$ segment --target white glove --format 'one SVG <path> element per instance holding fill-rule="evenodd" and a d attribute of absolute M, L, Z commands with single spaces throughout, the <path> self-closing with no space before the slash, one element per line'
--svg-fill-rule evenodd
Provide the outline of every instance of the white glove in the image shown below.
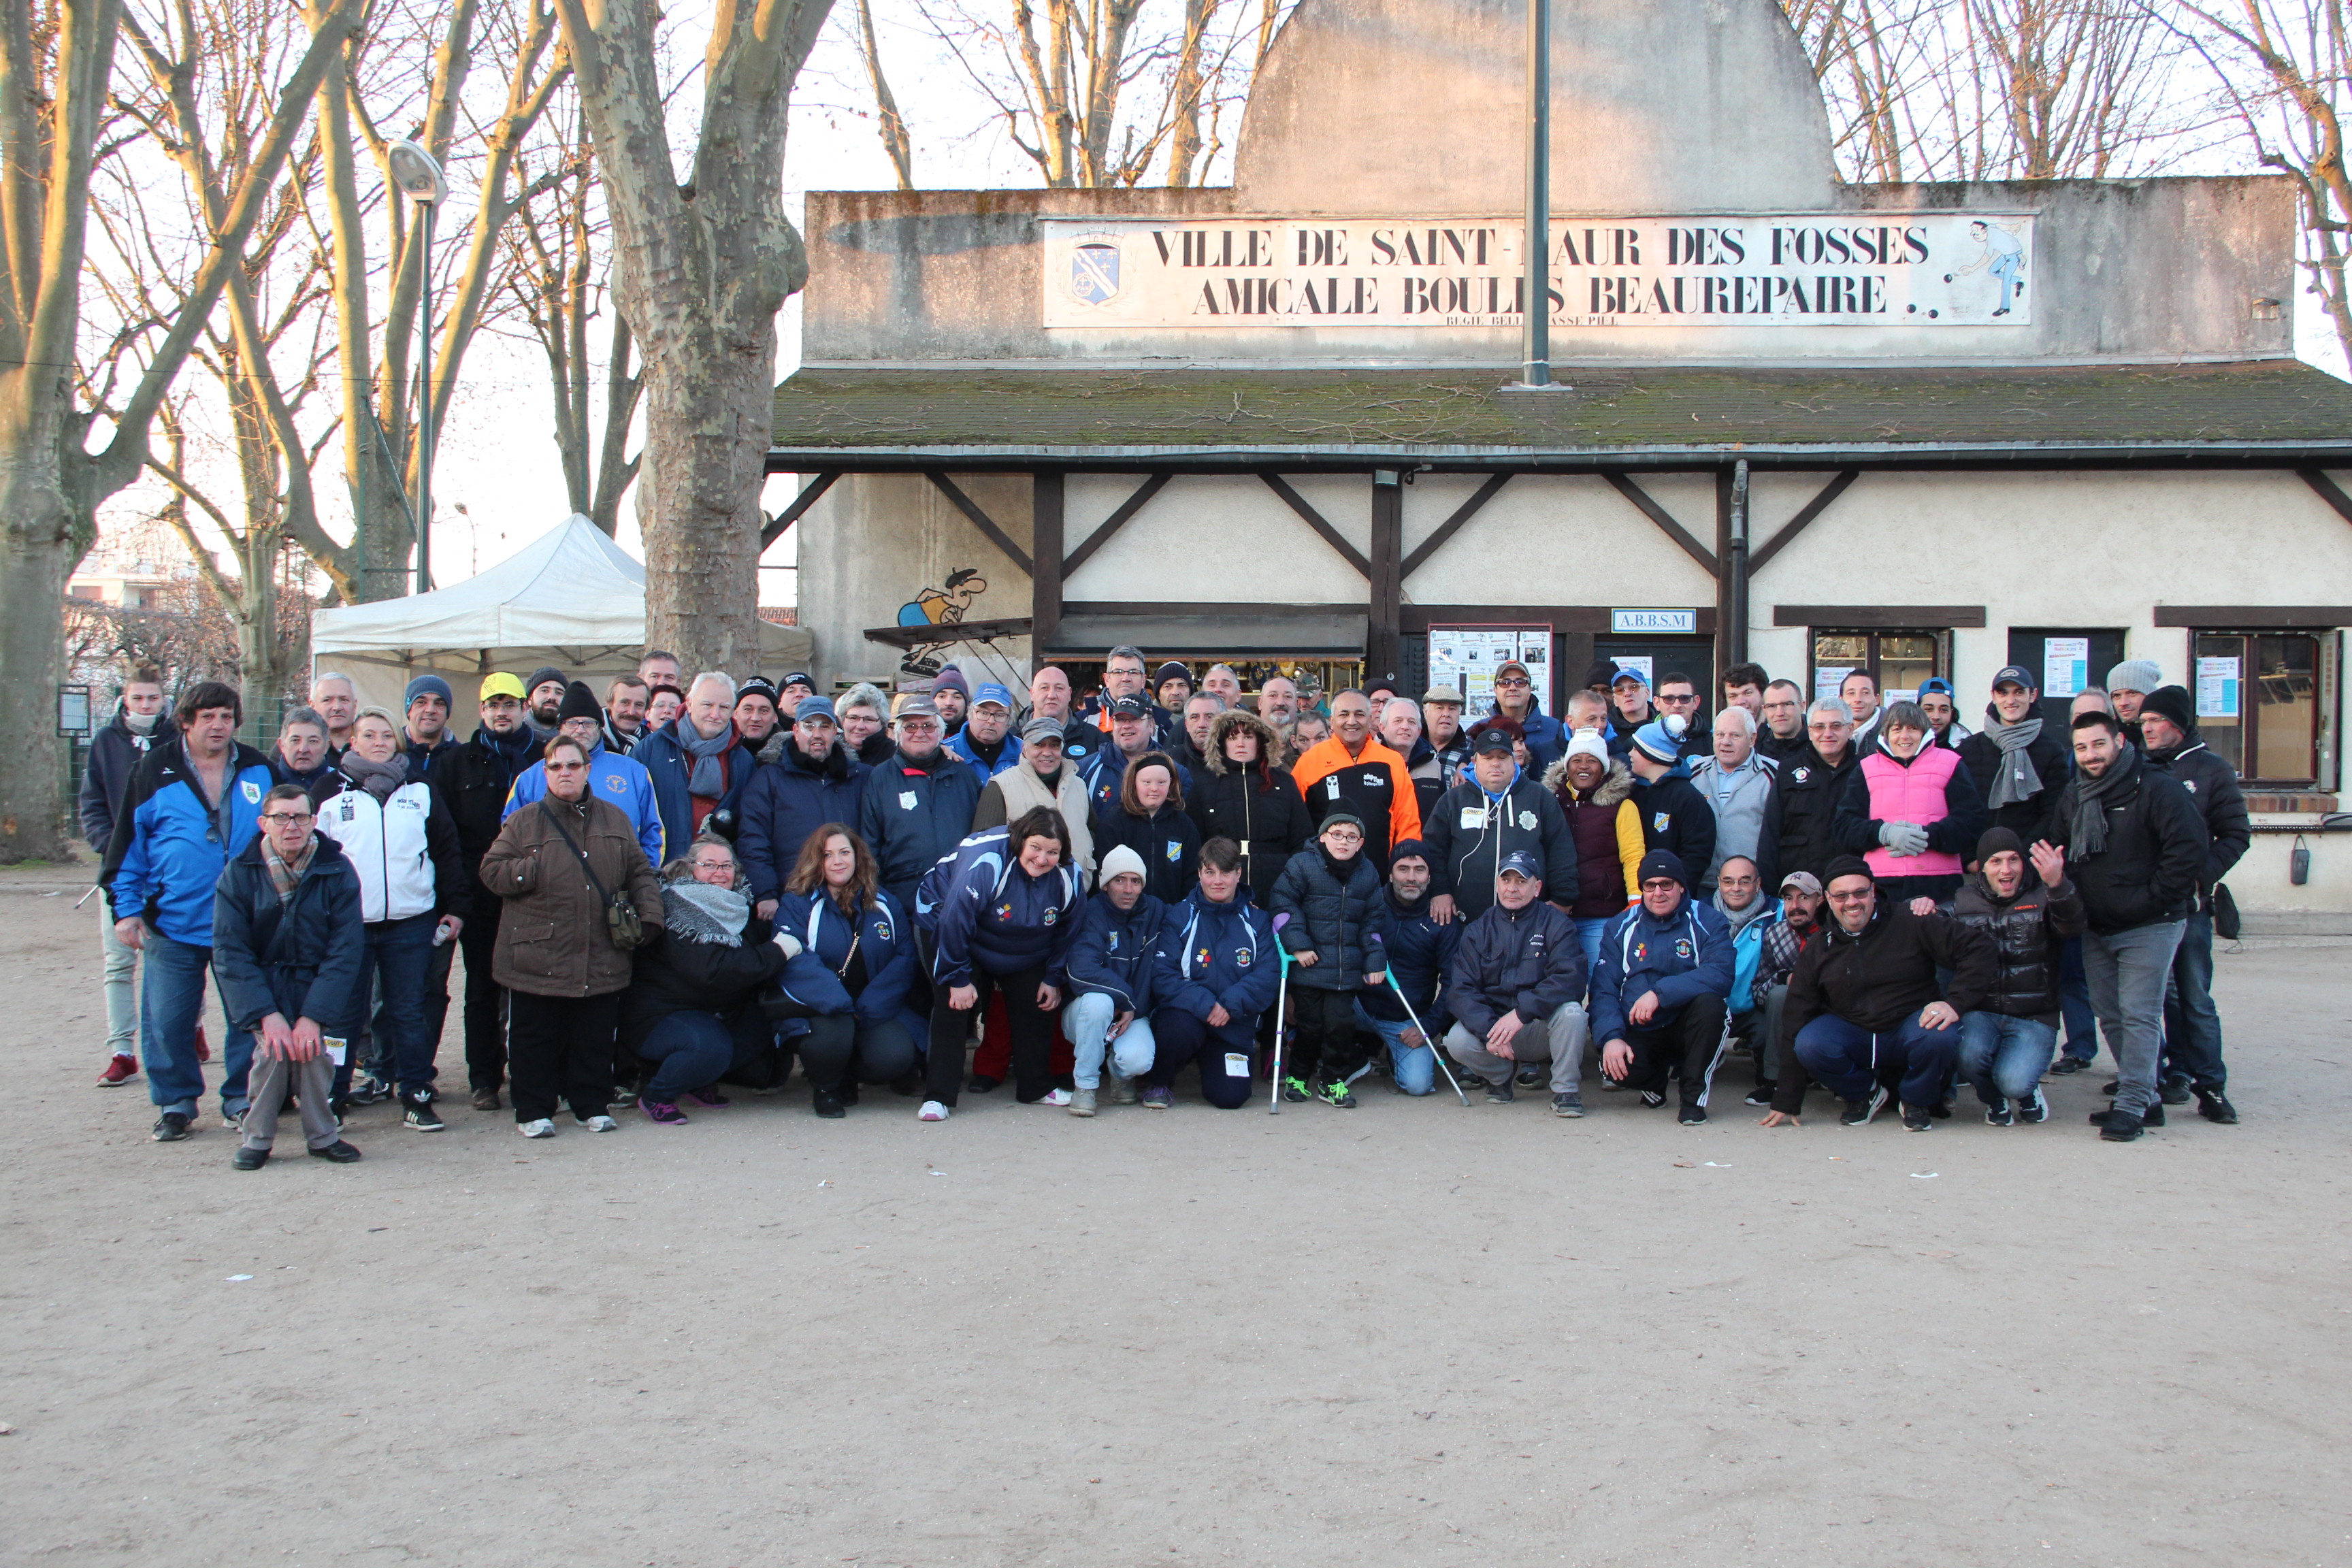
<path fill-rule="evenodd" d="M 786 931 L 781 929 L 775 931 L 772 940 L 782 952 L 788 961 L 800 955 L 803 951 L 803 943 Z"/>
<path fill-rule="evenodd" d="M 1926 827 L 1906 822 L 1888 822 L 1883 824 L 1880 832 L 1880 841 L 1898 858 L 1916 857 L 1927 849 L 1928 837 Z"/>

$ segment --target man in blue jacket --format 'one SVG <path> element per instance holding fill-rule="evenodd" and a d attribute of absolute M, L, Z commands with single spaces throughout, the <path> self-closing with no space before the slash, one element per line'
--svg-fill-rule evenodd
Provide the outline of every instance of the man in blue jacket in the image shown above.
<path fill-rule="evenodd" d="M 121 942 L 146 955 L 141 1003 L 142 1049 L 152 1102 L 161 1112 L 152 1134 L 160 1142 L 186 1138 L 204 1093 L 203 1072 L 194 1049 L 205 978 L 213 960 L 214 890 L 228 860 L 253 841 L 265 795 L 277 784 L 266 755 L 233 739 L 243 712 L 236 689 L 206 680 L 190 687 L 177 704 L 180 735 L 151 751 L 134 772 L 100 876 Z M 232 1024 L 225 1047 L 226 1077 L 221 1087 L 223 1119 L 234 1126 L 244 1114 L 253 1041 L 249 1032 Z"/>
<path fill-rule="evenodd" d="M 721 672 L 705 672 L 697 676 L 688 690 L 685 709 L 671 722 L 651 732 L 632 748 L 628 759 L 643 766 L 651 780 L 667 845 L 677 847 L 681 854 L 708 822 L 722 836 L 733 839 L 740 821 L 743 796 L 758 764 L 753 750 L 744 744 L 732 718 L 737 694 L 734 680 Z"/>
<path fill-rule="evenodd" d="M 1714 909 L 1690 898 L 1685 864 L 1671 851 L 1653 850 L 1639 864 L 1640 901 L 1612 920 L 1602 936 L 1591 995 L 1595 1037 L 1602 1041 L 1602 1071 L 1606 1080 L 1638 1090 L 1645 1106 L 1662 1106 L 1668 1077 L 1679 1069 L 1682 1124 L 1704 1124 L 1713 1074 L 1727 1047 L 1727 1000 L 1734 980 L 1734 948 L 1726 921 Z"/>
<path fill-rule="evenodd" d="M 761 763 L 744 794 L 736 847 L 761 918 L 771 918 L 810 835 L 828 822 L 856 826 L 869 768 L 851 756 L 841 742 L 837 717 L 831 700 L 812 694 L 798 700 L 792 725 L 778 733 L 760 753 Z"/>
<path fill-rule="evenodd" d="M 259 1036 L 258 1060 L 250 1076 L 251 1100 L 233 1163 L 239 1171 L 259 1170 L 269 1159 L 281 1102 L 290 1088 L 298 1095 L 302 1126 L 310 1154 L 340 1163 L 357 1161 L 361 1152 L 342 1140 L 331 1105 L 335 1052 L 360 1022 L 366 999 L 362 972 L 366 938 L 360 881 L 338 841 L 314 830 L 315 812 L 309 794 L 297 783 L 275 784 L 263 797 L 260 833 L 226 868 L 215 889 L 213 937 L 215 978 L 232 1026 Z"/>
<path fill-rule="evenodd" d="M 1398 1090 L 1415 1097 L 1433 1092 L 1435 1079 L 1434 1044 L 1445 1037 L 1452 1021 L 1443 985 L 1466 921 L 1456 920 L 1441 924 L 1433 918 L 1430 896 L 1433 857 L 1422 840 L 1408 839 L 1394 847 L 1385 892 L 1393 935 L 1384 945 L 1386 963 L 1405 1000 L 1392 987 L 1367 988 L 1357 994 L 1356 1019 L 1359 1028 L 1377 1035 L 1388 1048 L 1392 1079 Z"/>
<path fill-rule="evenodd" d="M 1125 772 L 1133 761 L 1151 752 L 1162 750 L 1151 716 L 1158 710 L 1139 697 L 1121 695 L 1110 698 L 1103 704 L 1109 727 L 1109 742 L 1079 763 L 1079 776 L 1088 788 L 1090 807 L 1097 823 L 1119 815 Z M 1171 756 L 1179 792 L 1189 795 L 1193 784 L 1188 769 Z"/>
<path fill-rule="evenodd" d="M 868 776 L 858 816 L 858 829 L 877 857 L 884 887 L 908 909 L 914 909 L 916 886 L 937 860 L 954 851 L 971 829 L 983 784 L 975 770 L 943 748 L 943 724 L 930 699 L 918 696 L 901 706 L 897 721 L 897 748 L 887 760 L 874 766 Z"/>
<path fill-rule="evenodd" d="M 1279 952 L 1267 914 L 1253 905 L 1237 843 L 1223 837 L 1207 840 L 1200 853 L 1198 888 L 1167 914 L 1153 960 L 1155 1060 L 1145 1077 L 1140 1100 L 1149 1110 L 1172 1107 L 1172 1079 L 1186 1064 L 1198 1062 L 1203 1098 L 1218 1109 L 1236 1109 L 1246 1103 L 1252 1092 L 1252 1056 L 1258 1018 L 1276 1002 L 1281 975 Z"/>
<path fill-rule="evenodd" d="M 1554 1114 L 1571 1119 L 1583 1116 L 1580 1085 L 1582 1059 L 1590 1037 L 1582 999 L 1587 975 L 1574 921 L 1564 910 L 1544 899 L 1543 868 L 1533 851 L 1518 848 L 1503 857 L 1490 908 L 1463 928 L 1448 975 L 1448 1005 L 1454 1022 L 1444 1039 L 1448 1054 L 1486 1084 L 1488 1103 L 1511 1103 L 1515 1079 L 1530 1086 L 1545 1080 L 1532 1064 L 1548 1063 Z"/>
<path fill-rule="evenodd" d="M 1095 1116 L 1102 1068 L 1108 1050 L 1113 1061 L 1113 1103 L 1134 1103 L 1138 1094 L 1133 1082 L 1153 1065 L 1157 1047 L 1149 1019 L 1153 1003 L 1152 957 L 1165 916 L 1165 903 L 1145 891 L 1145 869 L 1139 854 L 1123 844 L 1107 853 L 1099 867 L 1099 888 L 1086 905 L 1066 965 L 1073 996 L 1064 1014 L 1064 1031 L 1072 1042 L 1076 1089 L 1069 1110 L 1075 1116 Z"/>
<path fill-rule="evenodd" d="M 85 838 L 101 861 L 107 856 L 133 772 L 152 749 L 176 735 L 176 725 L 169 715 L 160 672 L 152 665 L 139 665 L 125 673 L 116 716 L 94 737 L 79 800 L 79 815 Z M 137 954 L 115 936 L 112 911 L 101 903 L 100 915 L 110 1057 L 100 1085 L 114 1087 L 138 1076 Z"/>
<path fill-rule="evenodd" d="M 1010 732 L 1013 704 L 1010 689 L 999 683 L 983 682 L 973 692 L 962 722 L 945 742 L 946 749 L 974 767 L 984 784 L 1017 765 L 1024 747 L 1020 737 Z M 942 711 L 942 724 L 950 721 Z"/>
<path fill-rule="evenodd" d="M 596 795 L 608 800 L 629 816 L 649 863 L 657 868 L 666 863 L 665 844 L 668 842 L 653 784 L 646 769 L 631 756 L 622 756 L 604 748 L 603 742 L 603 709 L 585 682 L 570 682 L 558 710 L 558 733 L 570 736 L 590 750 L 589 789 Z M 516 777 L 500 821 L 547 795 L 544 759 L 533 762 Z M 681 852 L 688 840 L 677 840 Z"/>

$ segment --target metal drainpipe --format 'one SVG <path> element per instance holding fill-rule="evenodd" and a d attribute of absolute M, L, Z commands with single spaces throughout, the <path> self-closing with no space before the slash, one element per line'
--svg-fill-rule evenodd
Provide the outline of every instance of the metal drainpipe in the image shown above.
<path fill-rule="evenodd" d="M 1728 512 L 1729 554 L 1725 563 L 1727 625 L 1724 629 L 1727 663 L 1741 663 L 1748 660 L 1748 510 L 1750 472 L 1748 461 L 1743 458 L 1735 463 Z"/>

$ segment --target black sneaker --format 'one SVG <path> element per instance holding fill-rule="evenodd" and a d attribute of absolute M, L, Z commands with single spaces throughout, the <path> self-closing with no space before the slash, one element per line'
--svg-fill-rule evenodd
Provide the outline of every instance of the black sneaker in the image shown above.
<path fill-rule="evenodd" d="M 2128 1142 L 2137 1140 L 2142 1134 L 2144 1123 L 2141 1118 L 2124 1111 L 2110 1110 L 2093 1117 L 2100 1125 L 2102 1141 Z"/>
<path fill-rule="evenodd" d="M 2199 1114 L 2206 1120 L 2221 1125 L 2237 1125 L 2240 1116 L 2221 1089 L 2200 1089 L 2195 1092 L 2199 1102 Z"/>
<path fill-rule="evenodd" d="M 1929 1110 L 1929 1114 L 1936 1120 L 1950 1120 L 1957 1112 L 1957 1100 L 1948 1096 L 1936 1102 Z"/>
<path fill-rule="evenodd" d="M 1552 1096 L 1552 1110 L 1556 1116 L 1571 1119 L 1580 1118 L 1586 1113 L 1580 1093 L 1570 1091 L 1556 1093 Z"/>
<path fill-rule="evenodd" d="M 2045 1121 L 2049 1115 L 2049 1106 L 2038 1085 L 2027 1099 L 2016 1102 L 2015 1111 L 2017 1121 L 2028 1124 L 2036 1124 Z"/>
<path fill-rule="evenodd" d="M 845 1117 L 845 1107 L 838 1093 L 818 1087 L 812 1091 L 812 1110 L 817 1117 L 826 1119 L 842 1119 Z"/>
<path fill-rule="evenodd" d="M 371 1075 L 364 1075 L 355 1082 L 348 1098 L 349 1103 L 359 1106 L 372 1106 L 393 1099 L 394 1092 L 391 1085 Z"/>
<path fill-rule="evenodd" d="M 1998 1127 L 2009 1127 L 2016 1124 L 2017 1115 L 2008 1101 L 2003 1100 L 1987 1107 L 1984 1113 L 1984 1120 L 1988 1125 Z"/>
<path fill-rule="evenodd" d="M 912 1098 L 922 1087 L 923 1080 L 921 1073 L 916 1070 L 910 1070 L 892 1080 L 888 1086 L 893 1094 L 904 1098 Z"/>
<path fill-rule="evenodd" d="M 1678 1125 L 1696 1125 L 1704 1124 L 1707 1120 L 1707 1113 L 1703 1107 L 1694 1104 L 1684 1104 L 1678 1113 Z"/>
<path fill-rule="evenodd" d="M 838 1099 L 845 1107 L 856 1106 L 860 1101 L 860 1085 L 853 1079 L 845 1079 L 835 1092 Z"/>
<path fill-rule="evenodd" d="M 151 1137 L 155 1142 L 183 1141 L 190 1135 L 190 1119 L 187 1115 L 173 1111 L 162 1114 L 152 1129 Z"/>
<path fill-rule="evenodd" d="M 1883 1109 L 1889 1098 L 1888 1090 L 1884 1086 L 1874 1086 L 1868 1098 L 1863 1100 L 1846 1102 L 1840 1118 L 1842 1125 L 1852 1127 L 1867 1125 Z"/>
<path fill-rule="evenodd" d="M 355 1163 L 362 1158 L 361 1151 L 341 1139 L 325 1148 L 315 1148 L 308 1151 L 310 1156 L 341 1163 Z"/>
<path fill-rule="evenodd" d="M 1489 1082 L 1486 1087 L 1486 1100 L 1490 1104 L 1512 1104 L 1515 1100 L 1514 1086 L 1508 1077 L 1499 1082 Z"/>
<path fill-rule="evenodd" d="M 1639 1092 L 1639 1098 L 1643 1106 L 1650 1109 L 1661 1108 L 1665 1102 L 1665 1095 L 1660 1091 L 1645 1089 Z"/>
<path fill-rule="evenodd" d="M 233 1168 L 241 1171 L 257 1171 L 264 1167 L 269 1157 L 270 1150 L 241 1145 L 235 1152 L 232 1158 Z"/>
<path fill-rule="evenodd" d="M 1921 1107 L 1905 1103 L 1900 1108 L 1901 1121 L 1906 1130 L 1915 1132 L 1924 1132 L 1933 1128 L 1933 1111 L 1931 1108 Z"/>
<path fill-rule="evenodd" d="M 2162 1104 L 2177 1106 L 2188 1104 L 2193 1097 L 2191 1087 L 2186 1080 L 2168 1080 L 2159 1087 L 2159 1097 Z"/>
<path fill-rule="evenodd" d="M 2053 1066 L 2050 1070 L 2052 1076 L 2071 1076 L 2085 1070 L 2093 1065 L 2092 1059 L 2072 1056 L 2063 1056 Z"/>
<path fill-rule="evenodd" d="M 1351 1109 L 1358 1104 L 1348 1083 L 1344 1079 L 1328 1078 L 1316 1085 L 1312 1097 L 1334 1108 Z"/>
<path fill-rule="evenodd" d="M 404 1102 L 404 1125 L 410 1129 L 424 1131 L 444 1131 L 446 1124 L 433 1109 L 430 1101 L 421 1097 L 407 1099 Z"/>
<path fill-rule="evenodd" d="M 2103 1095 L 2112 1098 L 2119 1091 L 2120 1079 L 2112 1079 L 2104 1084 L 2100 1091 Z"/>
<path fill-rule="evenodd" d="M 1523 1089 L 1533 1089 L 1540 1087 L 1546 1082 L 1546 1075 L 1532 1066 L 1521 1066 L 1515 1075 L 1516 1087 Z"/>
<path fill-rule="evenodd" d="M 970 1079 L 967 1087 L 971 1093 L 987 1093 L 1001 1086 L 1003 1079 L 983 1074 L 975 1073 Z"/>
<path fill-rule="evenodd" d="M 1745 1103 L 1749 1107 L 1770 1108 L 1776 1092 L 1777 1085 L 1769 1079 L 1759 1083 L 1746 1098 Z"/>

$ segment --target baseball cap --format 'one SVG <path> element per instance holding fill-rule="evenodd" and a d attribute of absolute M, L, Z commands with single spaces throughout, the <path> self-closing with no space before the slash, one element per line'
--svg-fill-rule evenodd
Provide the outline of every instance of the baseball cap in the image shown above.
<path fill-rule="evenodd" d="M 1922 681 L 1916 689 L 1916 696 L 1923 696 L 1932 693 L 1950 698 L 1956 695 L 1951 682 L 1940 677 L 1934 677 Z"/>
<path fill-rule="evenodd" d="M 1440 703 L 1448 703 L 1457 706 L 1465 706 L 1464 697 L 1458 689 L 1450 686 L 1433 686 L 1424 692 L 1421 700 L 1424 704 Z"/>
<path fill-rule="evenodd" d="M 1611 680 L 1612 687 L 1629 681 L 1646 688 L 1648 684 L 1647 679 L 1638 668 L 1620 667 Z"/>
<path fill-rule="evenodd" d="M 1820 896 L 1823 890 L 1820 882 L 1811 873 L 1802 870 L 1793 870 L 1781 879 L 1779 891 L 1785 892 L 1793 888 L 1809 896 Z"/>
<path fill-rule="evenodd" d="M 1151 706 L 1138 696 L 1121 696 L 1113 699 L 1106 704 L 1106 710 L 1113 717 L 1130 717 L 1139 718 L 1149 717 Z"/>
<path fill-rule="evenodd" d="M 1531 672 L 1524 663 L 1517 659 L 1508 659 L 1495 667 L 1494 673 L 1495 678 L 1499 679 L 1505 672 L 1516 670 L 1519 675 L 1532 679 Z"/>
<path fill-rule="evenodd" d="M 478 701 L 487 701 L 494 697 L 506 696 L 520 700 L 528 696 L 520 679 L 513 674 L 501 671 L 486 676 L 480 682 L 478 692 Z"/>
<path fill-rule="evenodd" d="M 927 695 L 918 694 L 902 698 L 899 701 L 893 716 L 896 721 L 919 717 L 939 720 L 940 716 L 935 702 Z"/>
<path fill-rule="evenodd" d="M 2038 682 L 2032 674 L 2022 667 L 2011 665 L 2004 667 L 1996 673 L 1990 683 L 1990 688 L 1996 690 L 2004 684 L 2014 684 L 2027 690 L 2038 689 Z"/>
<path fill-rule="evenodd" d="M 1035 714 L 1023 724 L 1020 733 L 1024 744 L 1034 744 L 1048 740 L 1060 743 L 1066 743 L 1063 723 L 1048 716 Z"/>
<path fill-rule="evenodd" d="M 1529 879 L 1540 879 L 1541 867 L 1534 854 L 1526 850 L 1516 850 L 1503 856 L 1496 875 L 1517 874 Z"/>
<path fill-rule="evenodd" d="M 984 682 L 978 687 L 971 699 L 973 707 L 994 703 L 1010 712 L 1014 706 L 1011 692 L 1003 684 Z"/>
<path fill-rule="evenodd" d="M 1474 754 L 1513 754 L 1514 738 L 1509 731 L 1498 726 L 1488 726 L 1480 728 L 1473 745 Z"/>
<path fill-rule="evenodd" d="M 795 722 L 821 717 L 838 725 L 838 717 L 834 704 L 830 699 L 821 695 L 813 695 L 802 698 L 793 710 Z"/>

